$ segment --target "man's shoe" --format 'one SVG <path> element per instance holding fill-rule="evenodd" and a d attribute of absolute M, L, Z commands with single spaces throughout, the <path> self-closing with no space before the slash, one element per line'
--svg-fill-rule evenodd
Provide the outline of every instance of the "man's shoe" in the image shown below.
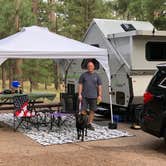
<path fill-rule="evenodd" d="M 132 124 L 131 129 L 133 129 L 137 130 L 141 129 L 141 126 L 136 124 Z"/>
<path fill-rule="evenodd" d="M 90 130 L 95 131 L 95 128 L 90 124 L 88 124 L 87 129 Z"/>

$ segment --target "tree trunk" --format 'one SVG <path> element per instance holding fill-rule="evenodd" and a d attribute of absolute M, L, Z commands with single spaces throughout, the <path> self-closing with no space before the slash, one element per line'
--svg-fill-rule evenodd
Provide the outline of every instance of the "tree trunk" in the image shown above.
<path fill-rule="evenodd" d="M 6 87 L 6 73 L 7 75 L 6 70 L 5 66 L 7 65 L 3 64 L 2 65 L 2 89 L 5 89 Z"/>
<path fill-rule="evenodd" d="M 21 59 L 17 59 L 15 65 L 15 71 L 14 75 L 15 73 L 15 77 L 17 80 L 21 80 L 22 72 L 21 65 L 22 67 L 23 60 Z"/>
<path fill-rule="evenodd" d="M 30 86 L 30 92 L 32 92 L 33 87 L 33 83 L 31 79 L 32 78 L 29 78 Z"/>
<path fill-rule="evenodd" d="M 14 69 L 13 64 L 13 60 L 10 59 L 9 62 L 9 88 L 11 89 L 12 88 L 11 84 L 13 80 L 13 67 Z"/>
<path fill-rule="evenodd" d="M 22 89 L 23 88 L 23 84 L 22 73 L 22 68 L 21 67 L 23 63 L 23 60 L 21 59 L 16 59 L 15 62 L 15 68 L 13 69 L 14 73 L 14 79 L 19 81 L 21 85 Z"/>
<path fill-rule="evenodd" d="M 54 10 L 51 9 L 49 13 L 48 17 L 51 23 L 51 31 L 53 31 L 53 32 L 57 31 L 57 25 L 56 21 L 58 21 L 56 19 L 57 17 Z M 54 82 L 54 87 L 57 89 L 59 89 L 60 82 L 59 71 L 59 66 L 54 60 L 54 75 L 55 73 Z M 55 0 L 48 0 L 48 2 L 51 6 L 54 5 L 55 5 Z"/>
<path fill-rule="evenodd" d="M 57 30 L 56 17 L 55 11 L 51 9 L 48 16 L 49 20 L 51 24 L 51 26 L 50 30 L 54 32 Z M 55 0 L 48 0 L 48 2 L 51 6 L 55 5 Z"/>
<path fill-rule="evenodd" d="M 17 80 L 20 81 L 20 82 L 22 86 L 22 77 L 21 79 L 22 75 L 22 68 L 21 68 L 23 61 L 22 59 L 16 59 L 15 73 L 14 73 Z M 19 11 L 21 4 L 21 0 L 16 0 L 16 6 L 15 11 L 16 9 L 15 20 L 15 27 L 17 33 L 19 31 L 20 23 L 19 15 Z"/>
<path fill-rule="evenodd" d="M 16 5 L 15 6 L 15 12 L 16 10 L 15 17 L 15 28 L 16 32 L 19 31 L 19 23 L 20 25 L 19 20 L 20 22 L 19 17 L 19 11 L 21 4 L 21 0 L 15 0 Z"/>
<path fill-rule="evenodd" d="M 38 16 L 38 10 L 39 0 L 32 0 L 32 11 L 34 14 L 36 18 L 37 25 L 39 25 Z"/>
<path fill-rule="evenodd" d="M 45 81 L 45 90 L 49 89 L 47 87 L 47 81 Z"/>
<path fill-rule="evenodd" d="M 57 89 L 59 89 L 60 81 L 59 77 L 60 79 L 59 74 L 59 66 L 54 60 L 54 76 L 55 74 L 54 79 L 54 85 L 55 89 L 59 90 Z"/>
<path fill-rule="evenodd" d="M 84 18 L 84 31 L 86 31 L 86 27 L 87 28 L 86 26 L 88 25 L 88 12 L 89 14 L 88 7 L 88 0 L 86 0 L 85 5 L 84 11 L 85 9 Z"/>

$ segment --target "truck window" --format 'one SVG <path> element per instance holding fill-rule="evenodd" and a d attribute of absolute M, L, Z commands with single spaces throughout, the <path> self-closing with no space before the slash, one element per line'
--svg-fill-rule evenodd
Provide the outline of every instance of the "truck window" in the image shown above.
<path fill-rule="evenodd" d="M 165 61 L 166 59 L 166 42 L 148 42 L 146 43 L 146 47 L 145 51 L 147 52 L 145 52 L 146 58 L 148 61 Z"/>
<path fill-rule="evenodd" d="M 156 72 L 156 73 L 152 79 L 149 85 L 149 86 L 154 88 L 157 89 L 165 88 L 166 90 L 166 73 L 162 71 L 158 70 L 160 71 Z"/>
<path fill-rule="evenodd" d="M 160 83 L 158 86 L 162 88 L 165 88 L 166 90 L 166 76 Z"/>

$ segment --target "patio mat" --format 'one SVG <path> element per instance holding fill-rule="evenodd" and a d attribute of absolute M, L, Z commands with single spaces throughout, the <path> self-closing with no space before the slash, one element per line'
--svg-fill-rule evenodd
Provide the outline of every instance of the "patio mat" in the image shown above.
<path fill-rule="evenodd" d="M 18 130 L 35 141 L 43 145 L 61 144 L 68 143 L 73 143 L 78 142 L 81 140 L 77 140 L 77 134 L 75 126 L 75 120 L 74 116 L 70 116 L 66 122 L 59 128 L 58 126 L 54 125 L 52 131 L 49 131 L 49 130 L 48 126 L 41 126 L 39 127 L 39 131 L 34 127 L 32 127 L 28 129 L 21 127 Z M 134 136 L 126 131 L 120 130 L 111 130 L 106 126 L 102 126 L 95 124 L 92 125 L 95 127 L 95 131 L 89 131 L 88 129 L 88 133 L 86 137 L 85 135 L 85 141 L 104 140 L 109 139 L 123 137 L 125 137 Z M 0 114 L 0 121 L 9 125 L 9 126 L 13 126 L 13 114 L 11 113 L 2 113 L 4 114 Z"/>

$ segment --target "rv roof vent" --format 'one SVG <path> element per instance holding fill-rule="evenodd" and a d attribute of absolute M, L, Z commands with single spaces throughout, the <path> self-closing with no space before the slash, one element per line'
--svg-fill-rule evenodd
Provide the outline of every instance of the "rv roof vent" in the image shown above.
<path fill-rule="evenodd" d="M 134 26 L 131 24 L 121 24 L 121 27 L 126 31 L 131 31 L 136 30 Z"/>

